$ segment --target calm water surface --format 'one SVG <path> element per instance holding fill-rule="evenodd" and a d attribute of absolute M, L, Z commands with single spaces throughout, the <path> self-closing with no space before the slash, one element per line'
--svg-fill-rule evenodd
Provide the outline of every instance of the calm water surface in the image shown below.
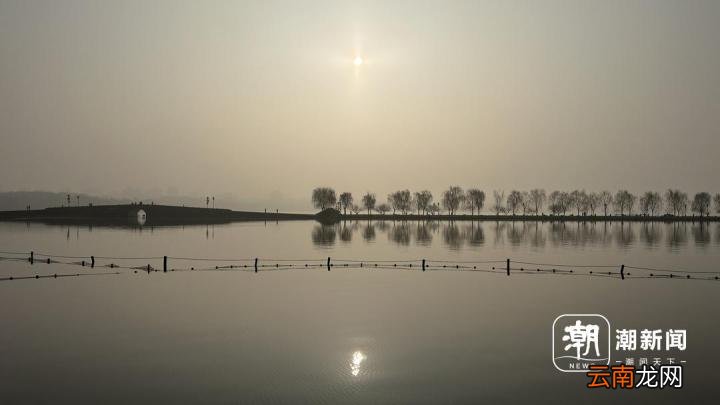
<path fill-rule="evenodd" d="M 522 401 L 548 403 L 631 401 L 714 403 L 718 361 L 720 281 L 633 279 L 623 280 L 580 276 L 514 274 L 510 276 L 475 272 L 338 269 L 329 272 L 318 269 L 259 272 L 231 271 L 148 273 L 125 270 L 118 276 L 0 281 L 0 403 L 238 403 L 249 402 L 288 403 L 506 403 Z M 115 228 L 14 223 L 0 223 L 0 250 L 75 256 L 147 257 L 152 256 L 321 260 L 327 258 L 371 260 L 512 260 L 547 263 L 621 265 L 717 271 L 720 258 L 720 227 L 716 224 L 606 224 L 494 223 L 349 222 L 331 227 L 306 221 L 153 228 Z M 559 373 L 551 361 L 551 324 L 562 313 L 602 313 L 609 318 L 614 328 L 688 329 L 688 350 L 675 356 L 685 362 L 685 388 L 678 390 L 589 391 L 585 375 Z M 91 270 L 60 264 L 50 265 L 1 260 L 1 276 L 87 272 Z M 123 264 L 161 266 L 161 260 L 114 261 Z M 171 260 L 170 267 L 202 266 L 196 262 Z"/>

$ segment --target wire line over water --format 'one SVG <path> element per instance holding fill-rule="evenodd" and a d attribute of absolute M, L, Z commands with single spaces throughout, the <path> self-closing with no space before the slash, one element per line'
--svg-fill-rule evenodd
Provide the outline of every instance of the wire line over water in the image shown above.
<path fill-rule="evenodd" d="M 450 260 L 418 259 L 378 260 L 346 259 L 329 257 L 313 259 L 261 258 L 226 258 L 165 256 L 132 257 L 122 256 L 97 256 L 55 255 L 47 253 L 0 251 L 0 260 L 23 262 L 33 265 L 58 265 L 129 270 L 135 273 L 201 271 L 242 271 L 253 272 L 286 270 L 341 269 L 429 271 L 459 271 L 497 274 L 502 275 L 555 275 L 629 279 L 686 279 L 710 281 L 717 281 L 720 277 L 720 270 L 672 269 L 641 266 L 598 264 L 545 263 L 504 259 Z M 118 275 L 124 273 L 117 271 L 100 273 L 76 273 L 23 275 L 1 277 L 0 281 L 66 277 L 76 277 L 88 275 Z M 140 260 L 146 261 L 142 264 L 123 263 L 123 261 L 136 262 Z M 195 262 L 200 262 L 201 266 L 189 266 Z M 178 265 L 169 267 L 169 263 Z"/>

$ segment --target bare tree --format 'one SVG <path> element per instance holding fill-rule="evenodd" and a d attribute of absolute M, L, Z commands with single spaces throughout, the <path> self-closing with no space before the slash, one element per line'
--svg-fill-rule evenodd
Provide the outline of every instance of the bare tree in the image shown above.
<path fill-rule="evenodd" d="M 511 210 L 513 217 L 516 213 L 516 211 L 522 204 L 522 194 L 516 190 L 512 190 L 509 194 L 507 198 L 507 207 L 510 212 Z"/>
<path fill-rule="evenodd" d="M 604 212 L 604 216 L 608 216 L 608 208 L 611 203 L 612 205 L 613 199 L 612 194 L 608 191 L 603 191 L 599 193 L 599 202 L 603 207 Z"/>
<path fill-rule="evenodd" d="M 545 190 L 541 189 L 532 189 L 529 194 L 529 198 L 534 209 L 536 216 L 540 211 L 546 200 L 546 195 Z"/>
<path fill-rule="evenodd" d="M 549 199 L 550 205 L 549 207 L 552 213 L 556 215 L 561 214 L 566 215 L 568 209 L 573 208 L 573 200 L 570 193 L 559 191 L 553 191 L 550 195 Z"/>
<path fill-rule="evenodd" d="M 495 211 L 496 215 L 498 215 L 505 212 L 504 201 L 505 200 L 504 195 L 504 191 L 493 190 L 494 203 L 493 210 Z"/>
<path fill-rule="evenodd" d="M 628 192 L 625 197 L 626 199 L 627 207 L 628 211 L 628 215 L 632 215 L 633 208 L 637 200 L 637 197 L 631 193 Z"/>
<path fill-rule="evenodd" d="M 395 214 L 396 208 L 396 204 L 395 200 L 396 198 L 396 194 L 395 192 L 393 193 L 388 194 L 387 199 L 387 205 L 392 208 L 393 214 L 394 216 Z"/>
<path fill-rule="evenodd" d="M 597 209 L 600 203 L 600 196 L 598 193 L 592 192 L 587 195 L 587 202 L 588 208 L 593 216 L 595 216 L 596 212 Z"/>
<path fill-rule="evenodd" d="M 530 193 L 526 191 L 522 191 L 521 194 L 521 205 L 523 213 L 523 216 L 527 215 L 527 212 L 531 211 L 532 207 L 532 203 L 530 199 Z"/>
<path fill-rule="evenodd" d="M 398 191 L 398 195 L 400 203 L 400 209 L 405 216 L 407 213 L 412 211 L 412 195 L 408 189 L 404 190 Z"/>
<path fill-rule="evenodd" d="M 661 210 L 662 208 L 662 199 L 659 193 L 657 192 L 652 192 L 651 195 L 650 199 L 648 203 L 648 207 L 652 216 L 654 216 L 656 212 Z"/>
<path fill-rule="evenodd" d="M 561 192 L 560 194 L 560 198 L 561 206 L 563 210 L 563 215 L 566 215 L 568 210 L 570 210 L 573 206 L 573 200 L 570 193 L 566 192 Z"/>
<path fill-rule="evenodd" d="M 373 194 L 369 192 L 367 192 L 363 197 L 362 199 L 363 203 L 363 207 L 368 211 L 368 215 L 370 215 L 371 211 L 375 208 L 376 199 L 375 194 Z"/>
<path fill-rule="evenodd" d="M 585 190 L 581 190 L 579 197 L 580 211 L 581 212 L 583 216 L 587 215 L 590 205 L 590 197 L 586 192 Z"/>
<path fill-rule="evenodd" d="M 685 214 L 687 209 L 688 202 L 688 198 L 687 194 L 678 190 L 668 189 L 664 195 L 666 207 L 669 213 L 676 215 Z"/>
<path fill-rule="evenodd" d="M 353 214 L 358 215 L 362 210 L 362 208 L 356 204 L 351 204 L 351 206 L 350 208 Z"/>
<path fill-rule="evenodd" d="M 347 212 L 347 208 L 352 207 L 353 201 L 353 197 L 351 193 L 349 192 L 344 192 L 340 194 L 339 199 L 340 204 L 343 209 L 343 212 L 346 216 Z"/>
<path fill-rule="evenodd" d="M 651 192 L 646 192 L 640 197 L 639 201 L 639 205 L 640 211 L 642 215 L 648 215 L 650 210 L 649 207 L 649 201 Z"/>
<path fill-rule="evenodd" d="M 312 202 L 315 208 L 323 210 L 334 206 L 337 200 L 336 197 L 335 190 L 331 188 L 327 187 L 318 187 L 313 190 L 312 197 Z"/>
<path fill-rule="evenodd" d="M 443 193 L 442 203 L 444 207 L 449 211 L 449 215 L 454 215 L 455 211 L 459 208 L 464 199 L 464 194 L 462 188 L 458 186 L 452 186 Z"/>
<path fill-rule="evenodd" d="M 658 192 L 649 191 L 644 193 L 642 197 L 640 197 L 639 202 L 639 206 L 642 214 L 646 215 L 650 215 L 654 216 L 656 211 L 659 210 L 662 204 L 662 200 Z"/>
<path fill-rule="evenodd" d="M 404 214 L 411 210 L 412 201 L 410 191 L 408 190 L 401 190 L 393 193 L 388 196 L 388 200 L 393 209 L 393 213 L 394 215 L 396 210 Z"/>
<path fill-rule="evenodd" d="M 386 203 L 381 203 L 377 208 L 376 210 L 383 215 L 390 211 L 391 210 L 390 206 Z"/>
<path fill-rule="evenodd" d="M 575 208 L 577 211 L 577 215 L 579 216 L 581 208 L 580 196 L 580 192 L 579 190 L 575 190 L 569 193 L 569 208 Z"/>
<path fill-rule="evenodd" d="M 421 191 L 415 193 L 414 203 L 415 202 L 417 209 L 419 215 L 421 211 L 424 214 L 426 214 L 431 203 L 432 203 L 433 197 L 431 192 L 427 190 Z"/>
<path fill-rule="evenodd" d="M 687 211 L 689 203 L 689 199 L 687 193 L 681 192 L 679 196 L 680 205 L 681 209 L 683 215 L 687 215 Z"/>
<path fill-rule="evenodd" d="M 567 210 L 573 210 L 576 215 L 594 215 L 601 206 L 606 217 L 608 213 L 608 207 L 611 203 L 620 216 L 633 215 L 633 209 L 638 202 L 641 215 L 654 216 L 665 207 L 668 213 L 676 215 L 687 215 L 688 208 L 701 216 L 709 216 L 713 205 L 716 211 L 720 214 L 720 192 L 714 196 L 706 192 L 696 193 L 691 202 L 686 193 L 670 188 L 661 196 L 658 192 L 647 191 L 639 198 L 626 190 L 618 190 L 614 196 L 608 191 L 586 193 L 584 189 L 570 192 L 554 191 L 547 196 L 543 189 L 533 189 L 528 192 L 513 190 L 505 197 L 505 192 L 496 190 L 493 192 L 494 202 L 493 209 L 497 215 L 508 212 L 515 216 L 521 209 L 523 215 L 538 214 L 547 202 L 549 211 L 554 215 L 567 215 Z M 433 203 L 433 195 L 428 189 L 412 194 L 408 189 L 396 191 L 388 195 L 388 204 L 382 204 L 376 208 L 378 212 L 384 213 L 392 209 L 393 213 L 399 212 L 405 215 L 416 210 L 418 214 L 434 214 L 439 212 L 439 205 Z M 472 187 L 465 192 L 458 186 L 453 186 L 443 192 L 441 206 L 451 215 L 456 215 L 459 208 L 469 209 L 472 215 L 479 214 L 484 207 L 486 194 L 481 190 Z M 325 209 L 338 203 L 336 208 L 343 210 L 344 214 L 357 208 L 351 192 L 343 192 L 337 199 L 333 188 L 319 187 L 313 190 L 312 201 L 316 208 Z M 375 195 L 368 192 L 363 196 L 361 208 L 366 209 L 369 216 L 376 207 Z M 211 197 L 206 196 L 206 206 L 209 206 Z M 69 205 L 71 194 L 66 195 Z M 76 195 L 78 207 L 80 196 Z M 213 208 L 215 198 L 212 196 Z M 385 211 L 379 208 L 384 205 Z"/>
<path fill-rule="evenodd" d="M 485 195 L 484 191 L 477 189 L 468 189 L 466 193 L 465 200 L 466 204 L 471 210 L 471 215 L 474 215 L 476 208 L 479 215 L 483 207 L 485 199 Z"/>
<path fill-rule="evenodd" d="M 632 214 L 632 209 L 637 199 L 633 194 L 626 190 L 620 190 L 615 194 L 614 202 L 616 209 L 620 211 L 621 217 L 626 211 L 629 216 Z"/>
<path fill-rule="evenodd" d="M 720 213 L 720 193 L 717 194 L 716 193 L 713 199 L 715 207 L 716 212 L 719 213 Z"/>
<path fill-rule="evenodd" d="M 622 216 L 625 210 L 626 205 L 626 201 L 624 195 L 625 190 L 621 190 L 617 191 L 613 200 L 613 203 L 615 207 L 615 210 L 620 212 L 621 217 Z"/>
<path fill-rule="evenodd" d="M 562 192 L 555 190 L 550 194 L 549 199 L 549 208 L 552 214 L 557 215 L 564 212 L 565 208 L 563 202 Z"/>
<path fill-rule="evenodd" d="M 629 201 L 628 197 L 629 193 L 626 189 L 617 191 L 614 199 L 614 203 L 617 211 L 618 209 L 622 217 L 627 211 Z"/>
<path fill-rule="evenodd" d="M 691 210 L 697 212 L 699 216 L 709 215 L 710 207 L 712 199 L 711 195 L 706 192 L 700 192 L 695 194 L 693 200 Z"/>
<path fill-rule="evenodd" d="M 665 207 L 669 213 L 667 214 L 679 215 L 681 210 L 680 203 L 680 199 L 679 197 L 681 193 L 680 190 L 674 190 L 669 188 L 665 193 Z"/>
<path fill-rule="evenodd" d="M 668 189 L 664 194 L 665 204 L 666 209 L 669 214 L 671 213 L 675 215 L 679 214 L 678 198 L 679 190 Z"/>
<path fill-rule="evenodd" d="M 584 190 L 573 190 L 569 195 L 569 204 L 568 208 L 574 207 L 578 216 L 582 213 L 586 213 L 589 205 L 588 196 Z"/>

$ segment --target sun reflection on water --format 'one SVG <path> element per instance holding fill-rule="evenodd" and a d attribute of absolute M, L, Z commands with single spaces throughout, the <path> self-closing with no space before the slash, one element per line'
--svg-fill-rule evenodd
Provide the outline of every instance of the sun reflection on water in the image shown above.
<path fill-rule="evenodd" d="M 350 364 L 351 368 L 351 372 L 353 376 L 358 376 L 360 372 L 360 367 L 362 362 L 367 358 L 365 354 L 363 352 L 359 351 L 355 351 L 352 355 L 352 359 Z"/>

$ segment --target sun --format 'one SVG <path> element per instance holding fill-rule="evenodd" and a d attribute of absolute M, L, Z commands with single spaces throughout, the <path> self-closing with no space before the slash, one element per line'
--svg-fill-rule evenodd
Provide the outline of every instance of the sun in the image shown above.
<path fill-rule="evenodd" d="M 356 56 L 354 60 L 353 59 L 353 63 L 355 66 L 359 66 L 363 64 L 363 58 L 359 56 Z"/>

